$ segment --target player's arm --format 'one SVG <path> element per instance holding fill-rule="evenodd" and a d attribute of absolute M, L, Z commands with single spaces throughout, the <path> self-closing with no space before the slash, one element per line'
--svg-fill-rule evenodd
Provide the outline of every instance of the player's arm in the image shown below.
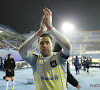
<path fill-rule="evenodd" d="M 52 34 L 59 44 L 63 49 L 62 52 L 67 55 L 68 55 L 71 49 L 71 45 L 67 38 L 54 28 L 52 24 L 52 13 L 50 9 L 46 8 L 42 11 L 44 11 L 44 14 L 46 19 L 45 20 L 46 26 L 49 30 L 51 34 Z"/>
<path fill-rule="evenodd" d="M 36 40 L 38 37 L 39 36 L 43 33 L 47 31 L 47 29 L 44 22 L 45 21 L 45 17 L 43 15 L 40 25 L 40 29 L 33 35 L 26 40 L 19 48 L 19 52 L 23 58 L 25 58 L 28 50 L 30 49 L 32 45 Z"/>

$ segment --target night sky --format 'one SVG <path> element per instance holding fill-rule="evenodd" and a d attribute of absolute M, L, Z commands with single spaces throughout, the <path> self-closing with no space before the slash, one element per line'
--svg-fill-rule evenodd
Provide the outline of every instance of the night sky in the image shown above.
<path fill-rule="evenodd" d="M 70 22 L 74 25 L 77 30 L 85 31 L 83 30 L 100 30 L 100 0 L 0 0 L 0 24 L 6 25 L 10 27 L 19 33 L 29 33 L 31 31 L 37 31 L 39 28 L 40 23 L 43 13 L 42 9 L 46 7 L 50 8 L 52 10 L 53 14 L 53 26 L 59 30 L 61 26 L 62 23 L 66 21 L 66 22 Z"/>

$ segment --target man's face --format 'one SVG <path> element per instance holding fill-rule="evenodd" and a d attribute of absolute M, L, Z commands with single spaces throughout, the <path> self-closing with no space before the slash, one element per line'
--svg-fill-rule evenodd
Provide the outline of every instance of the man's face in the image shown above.
<path fill-rule="evenodd" d="M 39 45 L 40 53 L 45 57 L 51 56 L 52 54 L 53 45 L 52 41 L 51 41 L 49 36 L 43 36 L 45 37 L 40 37 L 39 40 Z"/>
<path fill-rule="evenodd" d="M 13 57 L 10 55 L 7 57 L 10 59 Z"/>

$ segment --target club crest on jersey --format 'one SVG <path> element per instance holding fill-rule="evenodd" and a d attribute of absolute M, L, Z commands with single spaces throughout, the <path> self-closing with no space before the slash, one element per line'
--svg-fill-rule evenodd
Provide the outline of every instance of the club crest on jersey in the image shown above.
<path fill-rule="evenodd" d="M 50 62 L 51 67 L 56 67 L 57 65 L 57 64 L 56 60 L 54 60 Z"/>

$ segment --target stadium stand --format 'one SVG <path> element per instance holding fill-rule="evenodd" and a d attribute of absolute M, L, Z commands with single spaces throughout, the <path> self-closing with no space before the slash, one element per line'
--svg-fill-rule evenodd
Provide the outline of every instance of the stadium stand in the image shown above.
<path fill-rule="evenodd" d="M 1 57 L 3 61 L 1 62 L 5 62 L 4 61 L 7 57 L 8 54 L 12 54 L 12 55 L 14 58 L 16 62 L 16 68 L 20 68 L 25 67 L 23 68 L 28 67 L 30 66 L 22 59 L 22 58 L 18 51 L 18 47 L 25 41 L 25 38 L 21 35 L 15 31 L 11 28 L 5 25 L 1 25 L 0 23 L 0 57 Z"/>
<path fill-rule="evenodd" d="M 77 55 L 82 57 L 80 58 L 83 58 L 85 56 L 86 57 L 90 57 L 91 55 L 92 59 L 92 65 L 93 63 L 96 67 L 97 63 L 99 66 L 100 60 L 100 31 L 85 31 L 81 32 L 83 31 L 79 32 L 81 31 L 75 31 L 77 32 L 72 32 L 71 39 L 70 40 L 72 45 L 72 49 L 71 56 L 73 57 Z"/>
<path fill-rule="evenodd" d="M 76 31 L 71 33 L 73 35 L 70 35 L 69 39 L 72 45 L 72 49 L 71 56 L 78 55 L 84 56 L 84 55 L 88 57 L 88 56 L 92 56 L 94 58 L 100 58 L 99 54 L 100 52 L 100 45 L 99 47 L 100 39 L 100 31 L 82 31 L 84 32 L 80 31 Z M 38 51 L 38 47 L 36 46 L 38 46 L 37 41 L 34 45 L 35 49 L 36 47 Z M 31 34 L 28 35 L 27 33 L 27 37 L 29 37 Z M 55 39 L 54 42 L 56 41 Z"/>

